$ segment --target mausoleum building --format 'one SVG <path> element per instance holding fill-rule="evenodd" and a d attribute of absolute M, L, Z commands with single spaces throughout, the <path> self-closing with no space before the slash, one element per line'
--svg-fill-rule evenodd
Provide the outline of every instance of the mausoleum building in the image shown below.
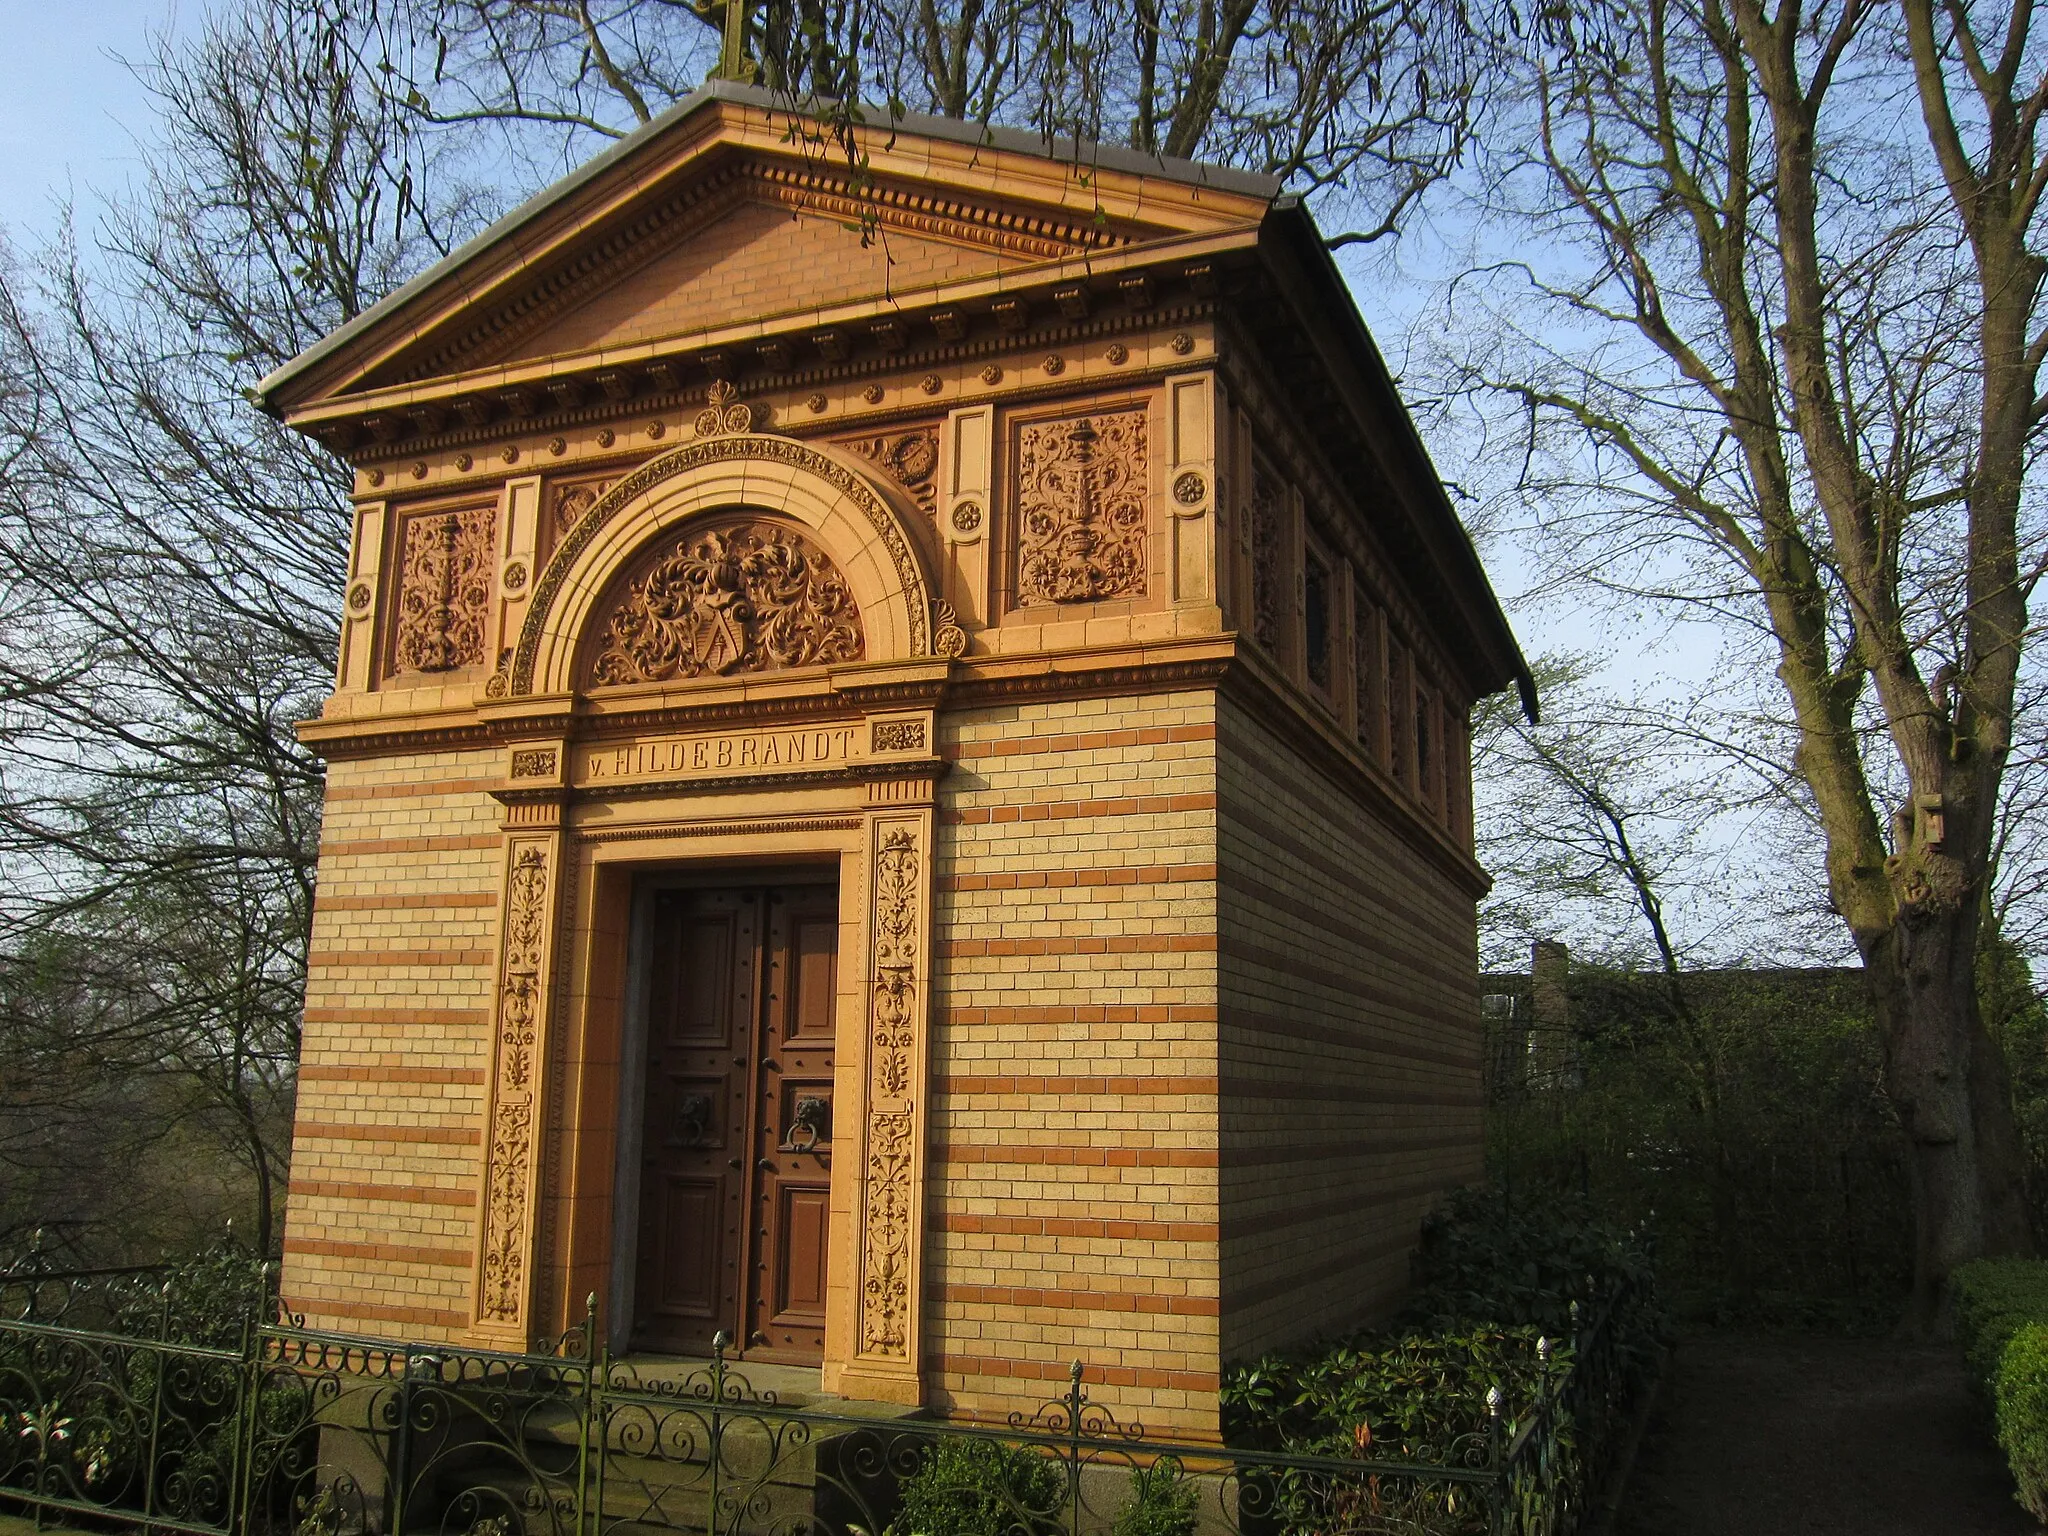
<path fill-rule="evenodd" d="M 860 130 L 854 157 L 752 87 L 713 85 L 622 142 L 264 382 L 264 404 L 354 466 L 355 512 L 336 691 L 302 733 L 330 764 L 285 1242 L 285 1297 L 321 1327 L 521 1349 L 579 1319 L 592 1292 L 615 1350 L 702 1355 L 723 1330 L 743 1359 L 817 1365 L 823 1391 L 979 1415 L 1037 1403 L 1084 1359 L 1097 1397 L 1155 1428 L 1214 1434 L 1220 1364 L 1390 1307 L 1426 1209 L 1480 1171 L 1480 1052 L 1467 720 L 1475 699 L 1528 679 L 1489 584 L 1308 213 L 1267 178 L 919 117 Z"/>

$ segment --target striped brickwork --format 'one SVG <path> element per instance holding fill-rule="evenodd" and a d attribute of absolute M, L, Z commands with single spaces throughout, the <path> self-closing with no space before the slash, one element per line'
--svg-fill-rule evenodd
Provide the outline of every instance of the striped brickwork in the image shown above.
<path fill-rule="evenodd" d="M 401 1329 L 410 1337 L 444 1338 L 468 1326 L 500 868 L 499 806 L 484 793 L 499 755 L 451 752 L 336 761 L 330 765 L 309 971 L 283 1278 L 286 1301 L 313 1324 L 361 1332 Z"/>
<path fill-rule="evenodd" d="M 1215 696 L 1191 693 L 1014 704 L 942 717 L 942 749 L 956 764 L 943 783 L 935 899 L 932 1156 L 927 1244 L 927 1382 L 934 1404 L 974 1415 L 1004 1413 L 1058 1393 L 1073 1357 L 1085 1359 L 1097 1398 L 1150 1425 L 1214 1432 L 1218 1310 L 1215 1106 Z"/>
<path fill-rule="evenodd" d="M 1387 1311 L 1403 1290 L 1420 1219 L 1443 1192 L 1480 1175 L 1481 1144 L 1476 939 L 1473 892 L 1396 828 L 1404 808 L 1373 804 L 1323 771 L 1263 720 L 1226 698 L 1218 714 L 1218 961 L 1221 1099 L 1220 1252 L 1224 1360 L 1239 1359 Z"/>

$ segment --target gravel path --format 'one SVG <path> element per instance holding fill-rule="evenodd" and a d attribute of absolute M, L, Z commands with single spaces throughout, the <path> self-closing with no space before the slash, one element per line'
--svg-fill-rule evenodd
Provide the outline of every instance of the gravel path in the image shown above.
<path fill-rule="evenodd" d="M 1686 1340 L 1677 1348 L 1615 1528 L 1618 1536 L 2037 1536 L 2041 1530 L 2014 1500 L 2008 1473 L 1953 1348 L 1815 1337 L 1710 1335 Z"/>

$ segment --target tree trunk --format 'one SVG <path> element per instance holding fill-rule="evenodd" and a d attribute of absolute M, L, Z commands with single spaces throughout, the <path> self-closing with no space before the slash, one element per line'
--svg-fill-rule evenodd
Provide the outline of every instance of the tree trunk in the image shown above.
<path fill-rule="evenodd" d="M 1977 902 L 1926 900 L 1906 904 L 1897 923 L 1864 951 L 1865 970 L 1885 1042 L 1885 1089 L 1908 1139 L 1908 1164 L 1916 1233 L 1912 1295 L 1903 1324 L 1909 1334 L 1946 1336 L 1952 1324 L 1947 1305 L 1949 1275 L 1972 1258 L 2032 1252 L 2033 1234 L 2024 1195 L 2023 1161 L 2002 1053 L 1983 1025 L 1976 989 L 1976 947 L 1980 913 Z"/>

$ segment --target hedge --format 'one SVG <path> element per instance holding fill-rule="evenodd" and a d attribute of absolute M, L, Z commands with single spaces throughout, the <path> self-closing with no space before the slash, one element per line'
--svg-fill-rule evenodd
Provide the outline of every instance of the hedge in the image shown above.
<path fill-rule="evenodd" d="M 2005 1452 L 2016 1483 L 2019 1502 L 2038 1519 L 2048 1523 L 2048 1261 L 2017 1259 L 1979 1260 L 1957 1268 L 1952 1277 L 1958 1334 L 1969 1370 L 1985 1392 L 1994 1411 L 1998 1441 Z"/>

